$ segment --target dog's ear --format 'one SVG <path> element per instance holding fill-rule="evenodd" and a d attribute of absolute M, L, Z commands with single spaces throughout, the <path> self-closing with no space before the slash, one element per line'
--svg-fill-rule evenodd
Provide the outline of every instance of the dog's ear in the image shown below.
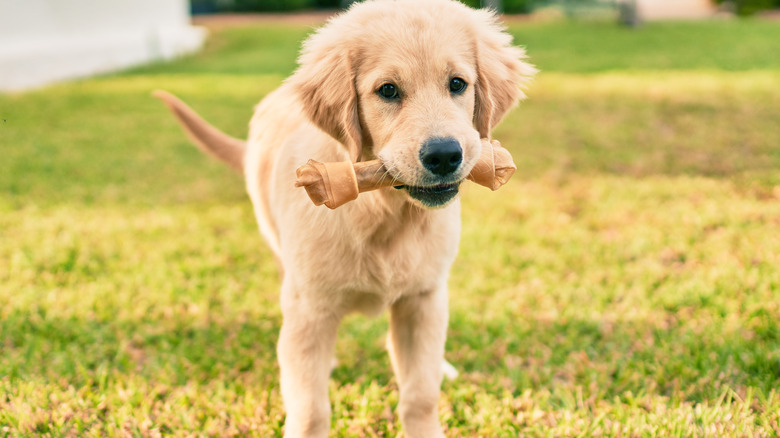
<path fill-rule="evenodd" d="M 299 61 L 299 69 L 287 80 L 294 88 L 306 114 L 314 124 L 340 142 L 345 145 L 353 162 L 360 161 L 362 148 L 362 138 L 358 110 L 358 98 L 355 80 L 355 74 L 350 54 L 331 35 L 318 33 L 305 42 Z"/>
<path fill-rule="evenodd" d="M 525 62 L 526 56 L 524 49 L 512 45 L 512 38 L 499 23 L 495 14 L 487 10 L 480 10 L 476 13 L 475 39 L 477 70 L 478 76 L 475 87 L 476 96 L 474 116 L 474 125 L 482 138 L 489 138 L 491 131 L 501 120 L 525 95 L 522 91 L 537 72 L 535 67 Z"/>

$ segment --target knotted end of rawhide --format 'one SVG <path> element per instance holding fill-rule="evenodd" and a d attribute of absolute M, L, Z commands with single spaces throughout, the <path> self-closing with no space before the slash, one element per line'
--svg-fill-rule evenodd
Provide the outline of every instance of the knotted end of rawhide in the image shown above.
<path fill-rule="evenodd" d="M 478 184 L 489 188 L 494 191 L 501 187 L 509 180 L 516 170 L 516 166 L 513 161 L 511 154 L 504 148 L 500 144 L 497 140 L 492 140 L 482 139 L 482 150 L 480 158 L 470 173 L 466 178 Z"/>
<path fill-rule="evenodd" d="M 306 164 L 297 169 L 296 173 L 298 178 L 295 184 L 298 188 L 303 186 L 316 206 L 324 204 L 329 208 L 333 209 L 357 198 L 359 193 L 356 174 L 352 162 L 335 162 L 323 163 L 310 159 Z"/>

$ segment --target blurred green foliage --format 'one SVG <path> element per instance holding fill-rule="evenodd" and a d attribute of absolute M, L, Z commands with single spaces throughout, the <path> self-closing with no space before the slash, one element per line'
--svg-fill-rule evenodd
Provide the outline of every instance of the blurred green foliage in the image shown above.
<path fill-rule="evenodd" d="M 511 14 L 527 13 L 531 12 L 534 6 L 540 2 L 537 0 L 502 0 L 501 10 L 505 13 L 513 13 Z M 479 8 L 487 6 L 485 1 L 477 0 L 459 0 L 463 3 L 473 8 Z"/>
<path fill-rule="evenodd" d="M 197 14 L 221 12 L 281 12 L 311 9 L 334 9 L 342 6 L 344 2 L 337 0 L 191 0 L 191 9 L 193 13 Z"/>
<path fill-rule="evenodd" d="M 198 14 L 224 12 L 279 12 L 318 9 L 335 9 L 342 8 L 353 2 L 352 0 L 191 0 L 191 6 L 192 12 Z M 512 14 L 520 14 L 529 13 L 540 6 L 557 5 L 562 7 L 568 12 L 607 7 L 612 9 L 620 2 L 616 0 L 502 0 L 501 10 L 505 13 Z M 717 3 L 729 5 L 739 15 L 745 16 L 754 14 L 761 11 L 780 7 L 780 0 L 713 0 Z M 487 2 L 483 0 L 459 0 L 473 8 L 485 7 Z"/>
<path fill-rule="evenodd" d="M 313 9 L 335 9 L 343 7 L 353 2 L 348 0 L 191 0 L 192 10 L 195 14 L 222 12 L 276 12 Z M 540 0 L 503 0 L 502 10 L 507 13 L 530 13 L 534 5 L 539 4 Z M 479 0 L 460 0 L 474 9 L 484 7 L 483 1 Z"/>
<path fill-rule="evenodd" d="M 735 12 L 739 15 L 752 15 L 761 11 L 776 8 L 780 8 L 780 0 L 716 0 L 717 3 L 722 4 L 731 4 Z"/>
<path fill-rule="evenodd" d="M 311 7 L 313 2 L 309 0 L 234 0 L 232 7 L 236 11 L 285 11 L 303 9 L 309 7 Z"/>

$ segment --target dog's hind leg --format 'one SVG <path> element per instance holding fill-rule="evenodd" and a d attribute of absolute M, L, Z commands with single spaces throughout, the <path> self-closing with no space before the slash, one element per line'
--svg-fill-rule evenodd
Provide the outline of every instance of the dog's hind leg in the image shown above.
<path fill-rule="evenodd" d="M 438 417 L 438 405 L 442 375 L 442 365 L 448 316 L 447 293 L 446 286 L 434 292 L 403 297 L 392 305 L 390 328 L 388 343 L 391 359 L 400 390 L 399 412 L 406 436 L 410 438 L 431 438 L 444 437 Z"/>

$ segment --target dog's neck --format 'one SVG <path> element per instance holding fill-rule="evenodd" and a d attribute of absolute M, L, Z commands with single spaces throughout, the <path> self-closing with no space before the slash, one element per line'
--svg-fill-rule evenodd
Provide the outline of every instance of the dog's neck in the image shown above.
<path fill-rule="evenodd" d="M 417 205 L 404 193 L 394 188 L 384 188 L 362 194 L 357 200 L 347 205 L 351 208 L 363 210 L 359 212 L 352 212 L 347 216 L 356 217 L 372 217 L 372 221 L 351 224 L 352 230 L 360 241 L 378 245 L 391 245 L 393 240 L 407 233 L 424 233 L 426 228 L 432 225 L 432 217 L 442 214 L 447 214 L 442 209 L 430 210 Z"/>

